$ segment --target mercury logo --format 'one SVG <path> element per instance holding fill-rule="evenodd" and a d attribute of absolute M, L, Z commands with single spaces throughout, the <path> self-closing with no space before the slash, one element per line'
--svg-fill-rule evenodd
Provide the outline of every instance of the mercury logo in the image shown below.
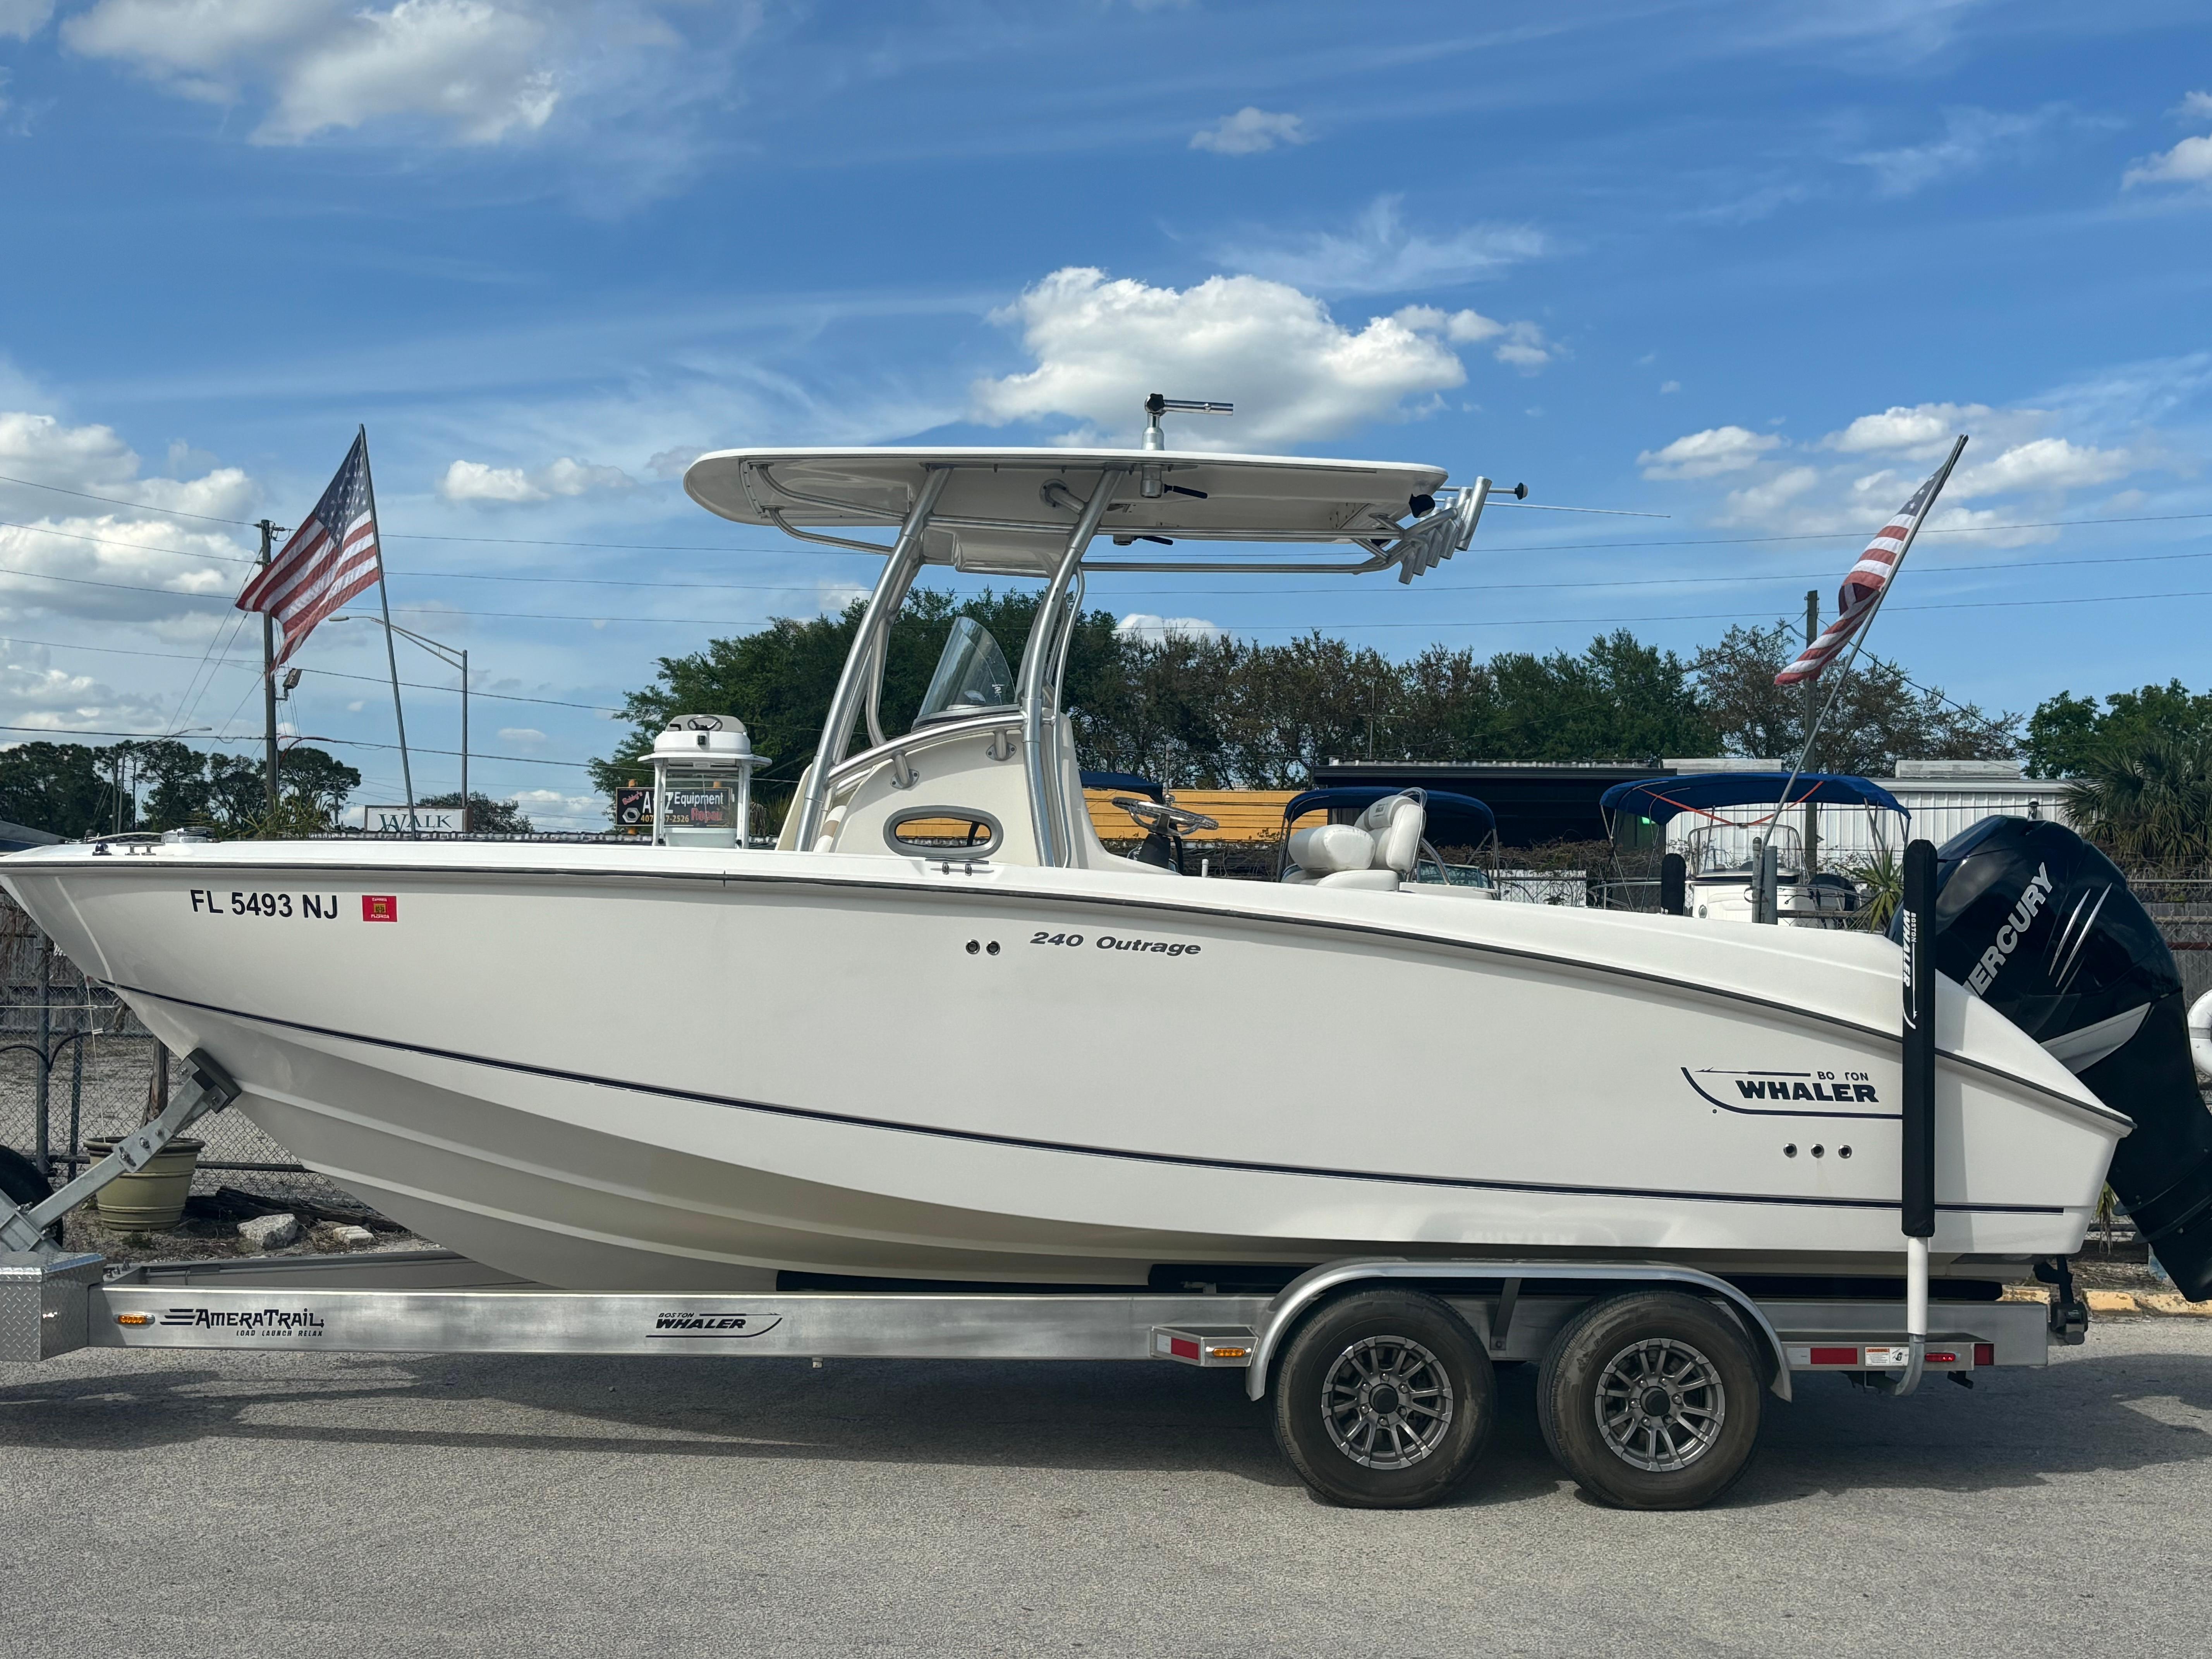
<path fill-rule="evenodd" d="M 2024 938 L 2029 925 L 2047 901 L 2054 887 L 2045 865 L 2041 865 L 2004 925 L 1998 929 L 1992 945 L 1985 950 L 1966 980 L 1970 990 L 1978 996 L 1984 994 Z"/>

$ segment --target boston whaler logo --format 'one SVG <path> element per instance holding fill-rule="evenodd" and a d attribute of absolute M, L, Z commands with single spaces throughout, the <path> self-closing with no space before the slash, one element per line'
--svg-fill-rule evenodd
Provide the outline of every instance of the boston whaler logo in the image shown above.
<path fill-rule="evenodd" d="M 1966 980 L 1970 990 L 1978 996 L 1984 994 L 2027 934 L 2029 925 L 2048 900 L 2054 887 L 2045 865 L 2039 865 L 2036 873 L 2004 925 L 2001 926 L 1991 945 L 1984 951 Z"/>
<path fill-rule="evenodd" d="M 744 1314 L 705 1314 L 664 1312 L 657 1316 L 651 1334 L 653 1338 L 695 1339 L 698 1338 L 749 1339 L 766 1334 L 782 1323 L 781 1315 L 763 1318 Z"/>
<path fill-rule="evenodd" d="M 1877 1119 L 1895 1117 L 1896 1113 L 1884 1109 L 1881 1091 L 1867 1071 L 1856 1069 L 1806 1070 L 1702 1068 L 1695 1072 L 1682 1066 L 1680 1073 L 1698 1095 L 1715 1108 L 1731 1114 L 1756 1116 Z"/>

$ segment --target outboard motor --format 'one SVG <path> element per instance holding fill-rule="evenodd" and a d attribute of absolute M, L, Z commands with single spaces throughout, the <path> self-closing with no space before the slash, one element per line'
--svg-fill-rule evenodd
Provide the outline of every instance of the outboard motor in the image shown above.
<path fill-rule="evenodd" d="M 2102 1102 L 2132 1118 L 2136 1128 L 2117 1145 L 2109 1183 L 2177 1285 L 2192 1300 L 2212 1295 L 2212 1118 L 2200 1093 L 2191 1052 L 2180 978 L 2166 944 L 2113 863 L 2074 832 L 2053 822 L 1994 816 L 1972 826 L 1939 849 L 1932 958 L 1935 968 L 2000 1011 L 2070 1068 Z"/>

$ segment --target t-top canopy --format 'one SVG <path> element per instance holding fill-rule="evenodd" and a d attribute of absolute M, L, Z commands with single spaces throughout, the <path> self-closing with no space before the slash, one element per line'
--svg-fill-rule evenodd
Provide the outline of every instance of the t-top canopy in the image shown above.
<path fill-rule="evenodd" d="M 822 532 L 853 529 L 896 529 L 905 521 L 931 469 L 950 471 L 922 540 L 925 561 L 988 574 L 1048 574 L 1058 564 L 1083 508 L 1109 468 L 1129 469 L 1092 545 L 1200 540 L 1358 544 L 1369 556 L 1359 562 L 1297 567 L 1311 570 L 1376 569 L 1407 562 L 1395 546 L 1413 520 L 1438 519 L 1429 542 L 1464 544 L 1474 530 L 1474 501 L 1452 523 L 1453 503 L 1436 504 L 1449 477 L 1443 469 L 1419 465 L 1152 450 L 932 448 L 756 449 L 715 452 L 692 462 L 684 478 L 688 494 L 707 509 L 738 523 L 770 525 L 801 538 L 884 552 L 889 546 Z M 1173 570 L 1224 568 L 1149 560 L 1088 562 L 1086 568 Z M 1449 553 L 1433 547 L 1423 570 Z"/>
<path fill-rule="evenodd" d="M 1425 838 L 1433 845 L 1478 847 L 1490 837 L 1496 823 L 1491 807 L 1477 799 L 1448 792 L 1423 790 L 1424 805 L 1426 815 Z M 1284 822 L 1286 832 L 1301 817 L 1314 811 L 1364 810 L 1382 799 L 1407 792 L 1383 786 L 1340 786 L 1310 790 L 1293 797 L 1285 805 Z"/>
<path fill-rule="evenodd" d="M 1908 817 L 1910 814 L 1891 793 L 1862 776 L 1801 772 L 1793 784 L 1784 771 L 1698 774 L 1649 779 L 1615 785 L 1601 796 L 1601 806 L 1608 813 L 1632 811 L 1660 824 L 1685 811 L 1707 813 L 1727 807 L 1759 803 L 1795 807 L 1807 804 L 1869 806 L 1891 810 Z"/>

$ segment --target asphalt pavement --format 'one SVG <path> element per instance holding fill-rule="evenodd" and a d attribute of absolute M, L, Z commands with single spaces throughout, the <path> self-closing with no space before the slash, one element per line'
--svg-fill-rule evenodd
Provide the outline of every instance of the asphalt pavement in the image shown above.
<path fill-rule="evenodd" d="M 1584 1501 L 1549 1462 L 1534 1430 L 1531 1368 L 1502 1372 L 1501 1430 L 1475 1480 L 1449 1505 L 1425 1512 L 1354 1512 L 1316 1504 L 1287 1473 L 1237 1374 L 1169 1365 L 422 1358 L 93 1352 L 0 1371 L 0 1480 L 12 1501 L 0 1650 L 12 1656 L 493 1656 L 866 1654 L 1481 1655 L 2198 1654 L 2212 1644 L 2212 1321 L 2107 1322 L 2049 1370 L 1987 1374 L 1972 1393 L 1938 1381 L 1905 1401 L 1804 1378 L 1796 1405 L 1771 1402 L 1757 1462 L 1721 1506 L 1693 1514 L 1620 1514 Z"/>

